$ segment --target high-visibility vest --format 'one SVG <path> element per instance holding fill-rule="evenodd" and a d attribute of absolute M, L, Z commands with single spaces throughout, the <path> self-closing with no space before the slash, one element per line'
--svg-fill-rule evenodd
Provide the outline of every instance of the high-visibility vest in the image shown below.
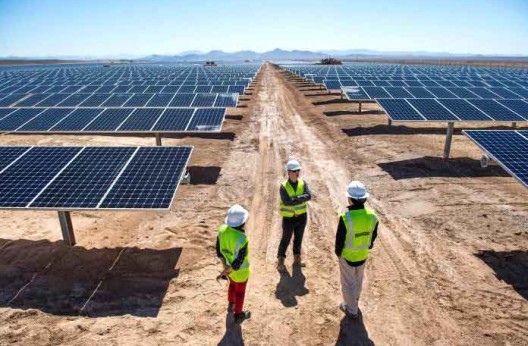
<path fill-rule="evenodd" d="M 282 217 L 291 217 L 296 216 L 307 213 L 307 202 L 302 202 L 298 204 L 289 206 L 283 204 L 282 200 L 281 198 L 280 205 L 280 211 Z M 304 182 L 302 179 L 298 179 L 298 183 L 295 191 L 293 187 L 288 180 L 284 181 L 281 185 L 284 187 L 290 198 L 296 197 L 305 194 L 304 186 Z"/>
<path fill-rule="evenodd" d="M 369 248 L 371 244 L 373 232 L 378 221 L 378 217 L 373 210 L 365 208 L 365 209 L 350 210 L 346 213 L 342 214 L 341 217 L 346 227 L 347 232 L 346 235 L 345 244 L 341 256 L 349 262 L 358 262 L 366 260 L 368 258 Z"/>
<path fill-rule="evenodd" d="M 245 233 L 224 224 L 219 228 L 218 233 L 220 250 L 227 263 L 230 267 L 238 256 L 239 252 L 248 242 L 248 238 Z M 249 251 L 249 246 L 244 261 L 238 270 L 234 270 L 228 275 L 234 282 L 244 282 L 248 280 L 250 274 Z"/>

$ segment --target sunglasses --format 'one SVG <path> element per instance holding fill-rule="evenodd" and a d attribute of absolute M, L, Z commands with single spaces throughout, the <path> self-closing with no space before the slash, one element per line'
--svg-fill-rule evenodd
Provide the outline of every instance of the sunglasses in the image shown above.
<path fill-rule="evenodd" d="M 300 172 L 300 170 L 292 170 L 294 171 L 290 171 L 288 172 L 299 174 Z"/>

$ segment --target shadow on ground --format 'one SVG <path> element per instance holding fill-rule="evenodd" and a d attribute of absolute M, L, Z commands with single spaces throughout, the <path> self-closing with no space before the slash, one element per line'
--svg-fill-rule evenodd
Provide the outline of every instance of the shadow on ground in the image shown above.
<path fill-rule="evenodd" d="M 241 325 L 237 325 L 234 320 L 234 315 L 232 312 L 228 312 L 226 316 L 226 330 L 224 335 L 221 340 L 218 344 L 218 346 L 244 346 L 244 342 L 241 327 Z M 249 320 L 242 323 L 248 323 L 251 319 Z"/>
<path fill-rule="evenodd" d="M 356 111 L 331 111 L 323 112 L 326 116 L 333 117 L 331 116 L 350 115 L 382 115 L 383 113 L 377 110 L 367 110 L 365 111 L 360 111 L 362 112 Z"/>
<path fill-rule="evenodd" d="M 305 286 L 306 278 L 302 272 L 302 268 L 299 266 L 293 266 L 292 273 L 291 277 L 288 270 L 282 271 L 284 272 L 279 271 L 280 276 L 280 280 L 277 285 L 275 294 L 276 298 L 280 300 L 282 304 L 286 307 L 293 307 L 298 305 L 297 298 L 295 297 L 307 295 L 309 291 Z"/>
<path fill-rule="evenodd" d="M 394 180 L 428 177 L 489 177 L 493 176 L 502 177 L 508 177 L 511 176 L 499 166 L 489 166 L 483 169 L 480 165 L 480 161 L 466 157 L 460 158 L 451 158 L 448 160 L 438 157 L 425 156 L 423 157 L 405 160 L 380 163 L 377 165 L 388 173 Z"/>
<path fill-rule="evenodd" d="M 190 173 L 191 181 L 190 179 L 192 185 L 212 185 L 216 184 L 221 172 L 221 167 L 215 166 L 189 166 L 188 169 L 189 175 Z"/>
<path fill-rule="evenodd" d="M 485 263 L 492 269 L 493 269 L 497 278 L 512 286 L 525 300 L 528 300 L 528 251 L 524 250 L 519 250 L 499 252 L 491 250 L 485 250 L 475 254 L 475 255 Z"/>
<path fill-rule="evenodd" d="M 21 309 L 37 309 L 49 314 L 65 316 L 79 314 L 91 317 L 115 316 L 128 314 L 140 317 L 156 317 L 159 311 L 170 281 L 178 277 L 179 270 L 175 268 L 182 251 L 181 247 L 163 250 L 143 249 L 134 247 L 90 249 L 76 246 L 71 248 L 60 241 L 52 242 L 45 240 L 36 241 L 30 240 L 17 240 L 1 239 L 0 246 L 0 306 Z"/>
<path fill-rule="evenodd" d="M 346 128 L 341 130 L 347 135 L 352 137 L 357 136 L 384 135 L 400 135 L 423 134 L 440 134 L 445 135 L 447 132 L 447 125 L 438 127 L 411 127 L 403 125 L 395 125 L 389 126 L 385 124 L 384 125 L 380 125 L 365 127 Z M 510 130 L 513 128 L 506 126 L 495 126 L 478 128 L 480 130 Z M 455 128 L 453 133 L 456 135 L 462 135 L 462 128 Z"/>
<path fill-rule="evenodd" d="M 362 314 L 360 309 L 359 311 L 359 317 L 356 319 L 351 319 L 347 317 L 343 317 L 340 324 L 340 330 L 338 338 L 336 342 L 336 346 L 375 346 L 374 342 L 369 338 L 368 333 L 364 324 Z"/>

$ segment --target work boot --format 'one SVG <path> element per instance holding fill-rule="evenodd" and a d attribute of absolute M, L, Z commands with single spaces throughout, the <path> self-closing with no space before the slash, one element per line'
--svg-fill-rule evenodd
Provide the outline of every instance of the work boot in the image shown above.
<path fill-rule="evenodd" d="M 302 262 L 302 258 L 301 255 L 294 255 L 294 260 L 293 265 L 295 266 L 304 267 L 306 266 L 305 263 Z"/>
<path fill-rule="evenodd" d="M 286 271 L 286 268 L 284 264 L 285 260 L 285 258 L 283 257 L 279 257 L 278 259 L 277 266 L 277 270 L 282 271 L 280 272 Z"/>
<path fill-rule="evenodd" d="M 251 312 L 247 310 L 245 311 L 243 311 L 234 315 L 235 323 L 238 325 L 240 325 L 243 321 L 251 318 Z"/>
<path fill-rule="evenodd" d="M 339 306 L 339 308 L 343 313 L 344 311 L 345 315 L 351 319 L 356 319 L 358 318 L 358 314 L 355 314 L 349 311 L 347 305 L 345 303 L 341 303 Z"/>

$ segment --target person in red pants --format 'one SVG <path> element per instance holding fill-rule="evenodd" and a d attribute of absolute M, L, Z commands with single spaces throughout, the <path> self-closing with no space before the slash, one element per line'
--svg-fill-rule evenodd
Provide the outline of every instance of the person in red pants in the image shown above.
<path fill-rule="evenodd" d="M 216 244 L 216 249 L 217 255 L 222 262 L 224 269 L 217 279 L 225 279 L 229 280 L 228 296 L 228 312 L 234 312 L 235 323 L 240 324 L 245 320 L 251 317 L 251 312 L 243 309 L 246 286 L 250 275 L 248 238 L 244 229 L 245 224 L 249 216 L 249 212 L 239 205 L 234 205 L 229 210 L 224 224 L 219 228 Z"/>

